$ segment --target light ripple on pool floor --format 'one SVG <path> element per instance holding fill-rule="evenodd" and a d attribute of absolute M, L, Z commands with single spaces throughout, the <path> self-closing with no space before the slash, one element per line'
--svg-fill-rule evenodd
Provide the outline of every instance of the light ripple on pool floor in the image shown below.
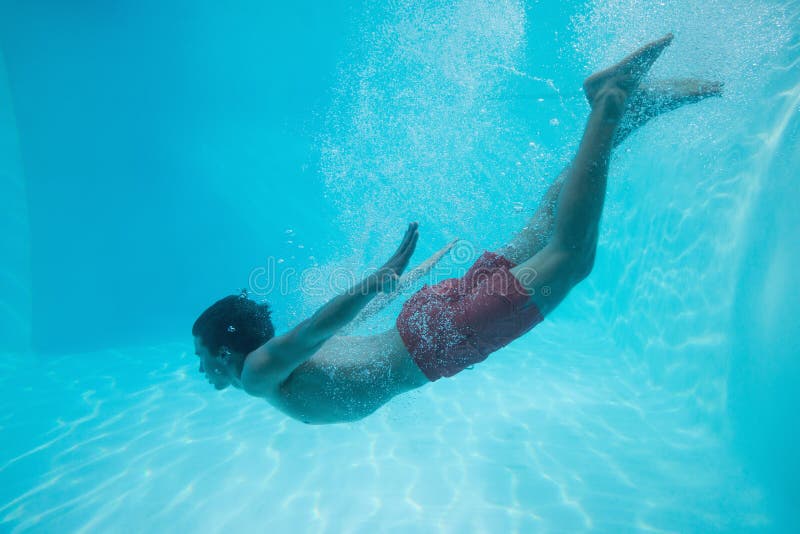
<path fill-rule="evenodd" d="M 692 418 L 684 400 L 670 392 L 652 388 L 601 335 L 580 324 L 554 322 L 496 354 L 475 369 L 398 398 L 365 421 L 337 426 L 308 426 L 289 420 L 265 404 L 236 391 L 214 392 L 195 371 L 196 362 L 188 346 L 176 345 L 29 361 L 9 356 L 2 380 L 3 445 L 0 460 L 0 529 L 12 531 L 53 531 L 177 530 L 213 532 L 235 528 L 275 532 L 374 532 L 378 529 L 409 532 L 650 531 L 724 530 L 734 525 L 756 527 L 767 523 L 757 489 L 747 482 L 717 436 Z"/>

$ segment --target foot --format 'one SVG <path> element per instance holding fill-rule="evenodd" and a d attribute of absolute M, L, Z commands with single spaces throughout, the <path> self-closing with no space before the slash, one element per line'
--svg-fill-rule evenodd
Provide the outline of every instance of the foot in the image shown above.
<path fill-rule="evenodd" d="M 592 75 L 586 79 L 583 86 L 587 98 L 592 108 L 602 98 L 613 95 L 616 100 L 622 93 L 626 98 L 634 93 L 639 86 L 643 78 L 661 54 L 672 41 L 674 35 L 668 34 L 662 38 L 646 45 L 631 54 L 615 65 Z"/>
<path fill-rule="evenodd" d="M 669 79 L 640 84 L 639 88 L 631 97 L 629 103 L 629 109 L 637 114 L 644 114 L 653 116 L 676 109 L 686 104 L 698 102 L 706 98 L 722 95 L 724 83 L 720 82 L 698 79 L 686 78 L 688 79 Z"/>
<path fill-rule="evenodd" d="M 721 96 L 724 83 L 706 80 L 688 79 L 671 79 L 641 84 L 628 100 L 624 117 L 616 133 L 616 145 L 634 130 L 638 128 L 654 117 L 679 108 L 687 104 L 698 102 L 707 98 Z"/>

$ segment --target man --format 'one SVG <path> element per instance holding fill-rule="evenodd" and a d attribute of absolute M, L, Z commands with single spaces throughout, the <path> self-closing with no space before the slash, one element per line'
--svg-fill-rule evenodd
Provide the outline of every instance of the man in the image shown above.
<path fill-rule="evenodd" d="M 721 84 L 692 80 L 669 81 L 645 86 L 641 80 L 674 37 L 668 35 L 641 48 L 617 64 L 588 78 L 583 87 L 592 109 L 576 157 L 551 186 L 531 222 L 497 253 L 485 252 L 461 279 L 449 279 L 421 290 L 405 303 L 393 329 L 369 337 L 337 336 L 377 294 L 391 289 L 408 265 L 418 239 L 417 223 L 410 224 L 396 253 L 379 270 L 346 293 L 338 296 L 283 336 L 274 336 L 267 305 L 259 305 L 243 296 L 228 296 L 207 309 L 192 327 L 201 370 L 218 390 L 232 385 L 265 400 L 288 415 L 307 423 L 321 424 L 356 420 L 367 416 L 396 395 L 460 371 L 480 361 L 540 323 L 592 269 L 612 149 L 639 126 L 660 113 L 721 93 Z"/>

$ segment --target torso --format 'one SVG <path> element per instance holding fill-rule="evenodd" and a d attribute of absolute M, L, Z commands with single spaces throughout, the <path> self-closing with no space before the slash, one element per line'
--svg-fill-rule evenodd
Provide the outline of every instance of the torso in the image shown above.
<path fill-rule="evenodd" d="M 372 336 L 345 336 L 330 338 L 313 357 L 296 368 L 292 373 L 267 399 L 277 408 L 296 419 L 309 423 L 318 424 L 358 420 L 368 415 L 397 394 L 416 388 L 428 382 L 409 355 L 397 331 L 393 328 L 381 334 Z"/>

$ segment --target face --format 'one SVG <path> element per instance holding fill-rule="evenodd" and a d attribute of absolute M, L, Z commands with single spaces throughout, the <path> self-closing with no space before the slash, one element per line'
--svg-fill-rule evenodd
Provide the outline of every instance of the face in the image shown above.
<path fill-rule="evenodd" d="M 210 383 L 218 390 L 222 390 L 230 386 L 235 381 L 239 382 L 234 375 L 234 371 L 230 365 L 225 363 L 222 359 L 211 354 L 199 338 L 195 336 L 194 340 L 195 344 L 195 353 L 200 359 L 199 371 L 204 374 Z"/>

